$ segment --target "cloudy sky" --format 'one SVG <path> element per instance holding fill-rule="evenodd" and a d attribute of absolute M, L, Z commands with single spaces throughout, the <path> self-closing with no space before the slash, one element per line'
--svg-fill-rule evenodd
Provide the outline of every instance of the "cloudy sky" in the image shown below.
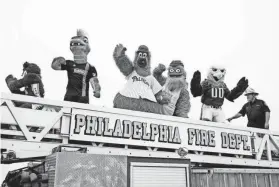
<path fill-rule="evenodd" d="M 189 83 L 195 70 L 201 70 L 203 80 L 210 65 L 217 64 L 223 65 L 227 70 L 225 81 L 231 90 L 242 76 L 246 76 L 249 80 L 250 86 L 260 93 L 259 98 L 264 99 L 271 109 L 270 129 L 279 131 L 279 126 L 276 120 L 276 116 L 279 112 L 278 86 L 279 78 L 278 74 L 279 50 L 279 2 L 275 0 L 238 0 L 230 1 L 224 0 L 176 1 L 172 0 L 166 1 L 132 0 L 74 1 L 19 1 L 11 0 L 0 3 L 1 36 L 1 62 L 0 85 L 1 92 L 9 92 L 5 83 L 5 78 L 9 73 L 17 77 L 21 76 L 23 62 L 27 61 L 38 64 L 42 70 L 42 75 L 46 93 L 45 98 L 53 100 L 63 100 L 66 88 L 67 78 L 66 72 L 52 70 L 50 65 L 54 57 L 61 56 L 71 60 L 73 56 L 69 48 L 70 38 L 75 35 L 78 28 L 82 28 L 88 32 L 91 49 L 88 58 L 89 63 L 96 67 L 102 88 L 101 99 L 96 99 L 91 95 L 91 104 L 96 105 L 111 107 L 114 96 L 122 88 L 125 83 L 124 77 L 117 68 L 112 58 L 113 50 L 116 44 L 121 43 L 128 48 L 127 54 L 130 58 L 134 59 L 134 53 L 138 46 L 142 44 L 146 45 L 150 48 L 152 55 L 152 69 L 160 63 L 167 65 L 173 60 L 178 59 L 184 62 Z M 242 96 L 233 103 L 226 101 L 223 108 L 227 117 L 234 115 L 246 101 L 246 97 Z M 199 119 L 201 105 L 200 98 L 191 98 L 192 107 L 189 117 Z M 241 126 L 245 127 L 247 121 L 245 117 L 234 121 L 229 125 Z"/>

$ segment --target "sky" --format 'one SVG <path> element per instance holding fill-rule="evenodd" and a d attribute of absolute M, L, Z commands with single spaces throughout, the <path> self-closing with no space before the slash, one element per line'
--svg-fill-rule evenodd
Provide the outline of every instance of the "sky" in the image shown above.
<path fill-rule="evenodd" d="M 279 126 L 275 118 L 279 113 L 278 85 L 279 79 L 278 72 L 279 52 L 279 2 L 275 0 L 213 0 L 209 1 L 205 0 L 194 1 L 188 0 L 152 0 L 136 0 L 68 1 L 59 1 L 12 0 L 0 2 L 0 18 L 1 28 L 0 32 L 2 45 L 0 45 L 1 56 L 0 91 L 10 93 L 5 82 L 5 77 L 10 74 L 20 79 L 22 71 L 22 64 L 26 61 L 38 64 L 42 72 L 42 78 L 45 88 L 45 98 L 53 100 L 63 100 L 66 89 L 67 75 L 66 71 L 54 71 L 51 67 L 51 63 L 54 57 L 62 56 L 68 59 L 74 59 L 69 47 L 70 38 L 75 35 L 77 29 L 84 29 L 89 35 L 89 40 L 91 51 L 88 56 L 88 62 L 96 67 L 102 90 L 100 99 L 94 98 L 91 89 L 90 104 L 111 108 L 114 96 L 121 90 L 125 83 L 125 78 L 120 72 L 112 58 L 113 51 L 116 44 L 121 43 L 128 49 L 126 53 L 132 60 L 139 45 L 147 45 L 152 53 L 151 64 L 152 70 L 160 63 L 168 66 L 172 60 L 180 60 L 184 63 L 188 82 L 192 79 L 193 73 L 197 70 L 201 71 L 202 79 L 206 78 L 208 69 L 212 65 L 216 64 L 224 66 L 227 71 L 225 82 L 230 89 L 234 88 L 240 78 L 244 76 L 249 79 L 249 85 L 260 94 L 258 98 L 264 100 L 271 109 L 270 130 L 279 131 Z M 233 103 L 226 100 L 222 106 L 227 118 L 237 113 L 246 101 L 246 96 L 241 96 Z M 199 120 L 201 106 L 200 97 L 196 98 L 191 97 L 191 110 L 188 117 Z M 228 125 L 245 127 L 247 123 L 246 117 L 234 120 Z"/>

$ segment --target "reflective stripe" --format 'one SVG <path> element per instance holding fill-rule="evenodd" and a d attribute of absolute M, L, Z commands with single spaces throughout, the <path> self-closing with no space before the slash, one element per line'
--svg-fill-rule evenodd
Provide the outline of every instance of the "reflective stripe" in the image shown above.
<path fill-rule="evenodd" d="M 86 79 L 88 72 L 90 66 L 89 63 L 87 63 L 85 69 L 84 76 L 83 74 L 82 87 L 82 96 L 86 96 Z"/>

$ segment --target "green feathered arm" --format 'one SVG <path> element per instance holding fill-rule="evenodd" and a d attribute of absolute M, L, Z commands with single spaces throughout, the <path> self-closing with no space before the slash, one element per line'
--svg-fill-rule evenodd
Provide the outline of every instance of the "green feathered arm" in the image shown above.
<path fill-rule="evenodd" d="M 201 78 L 201 73 L 198 71 L 196 71 L 196 73 L 195 71 L 192 79 L 191 82 L 191 87 L 190 89 L 193 96 L 194 97 L 201 96 L 202 94 Z"/>
<path fill-rule="evenodd" d="M 228 100 L 232 102 L 236 99 L 243 94 L 243 93 L 247 88 L 249 86 L 248 83 L 248 79 L 247 79 L 244 77 L 242 77 L 237 84 L 237 86 L 225 95 L 225 96 Z"/>

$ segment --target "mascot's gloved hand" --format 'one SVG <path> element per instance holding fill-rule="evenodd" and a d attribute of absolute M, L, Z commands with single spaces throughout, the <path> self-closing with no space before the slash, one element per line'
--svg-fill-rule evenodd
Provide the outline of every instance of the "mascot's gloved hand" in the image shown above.
<path fill-rule="evenodd" d="M 94 91 L 93 94 L 94 92 L 94 97 L 99 98 L 100 98 L 100 91 Z"/>
<path fill-rule="evenodd" d="M 58 57 L 54 59 L 54 60 L 60 64 L 64 64 L 65 66 L 66 62 L 66 59 L 63 57 Z"/>
<path fill-rule="evenodd" d="M 202 88 L 200 84 L 201 82 L 201 75 L 200 71 L 195 71 L 193 77 L 191 81 L 191 89 L 190 87 L 191 92 L 194 97 L 201 96 L 202 94 Z"/>
<path fill-rule="evenodd" d="M 166 70 L 166 66 L 163 64 L 159 64 L 158 67 L 157 67 L 152 71 L 155 73 L 161 74 Z"/>
<path fill-rule="evenodd" d="M 201 79 L 201 75 L 200 71 L 195 71 L 193 77 L 191 81 L 191 88 L 195 88 L 197 86 L 195 85 L 200 85 Z"/>
<path fill-rule="evenodd" d="M 5 79 L 5 80 L 7 84 L 14 79 L 15 79 L 11 73 L 10 75 L 8 75 Z"/>
<path fill-rule="evenodd" d="M 17 80 L 14 76 L 13 78 L 13 74 L 12 76 L 11 74 L 7 76 L 5 80 L 7 85 L 10 90 L 11 91 L 15 91 L 19 89 L 15 87 L 14 81 L 18 81 Z"/>
<path fill-rule="evenodd" d="M 57 70 L 61 70 L 61 65 L 63 65 L 61 64 L 66 65 L 66 61 L 64 57 L 58 57 L 54 58 L 51 65 L 52 69 Z"/>
<path fill-rule="evenodd" d="M 248 79 L 247 79 L 244 77 L 242 77 L 237 84 L 237 87 L 241 88 L 240 89 L 244 91 L 244 89 L 245 91 L 248 86 Z"/>
<path fill-rule="evenodd" d="M 117 44 L 114 50 L 113 56 L 114 58 L 118 58 L 125 55 L 125 51 L 128 50 L 121 44 L 118 45 Z"/>
<path fill-rule="evenodd" d="M 95 77 L 91 79 L 90 82 L 92 86 L 93 90 L 93 93 L 94 97 L 99 98 L 100 98 L 100 95 L 101 87 L 99 83 L 99 81 L 97 77 Z"/>
<path fill-rule="evenodd" d="M 232 90 L 231 90 L 230 94 L 226 97 L 228 100 L 232 102 L 241 95 L 242 95 L 245 90 L 247 89 L 248 85 L 248 79 L 247 79 L 244 77 L 242 77 L 238 82 L 236 87 Z"/>
<path fill-rule="evenodd" d="M 97 78 L 94 78 L 94 92 L 93 93 L 94 97 L 99 98 L 100 98 L 101 94 L 100 96 L 101 87 Z"/>
<path fill-rule="evenodd" d="M 198 82 L 199 84 L 201 81 L 201 75 L 200 71 L 195 71 L 193 76 L 192 81 Z"/>
<path fill-rule="evenodd" d="M 162 105 L 167 104 L 170 102 L 172 95 L 164 91 L 161 91 L 160 95 L 158 97 L 158 103 Z"/>

